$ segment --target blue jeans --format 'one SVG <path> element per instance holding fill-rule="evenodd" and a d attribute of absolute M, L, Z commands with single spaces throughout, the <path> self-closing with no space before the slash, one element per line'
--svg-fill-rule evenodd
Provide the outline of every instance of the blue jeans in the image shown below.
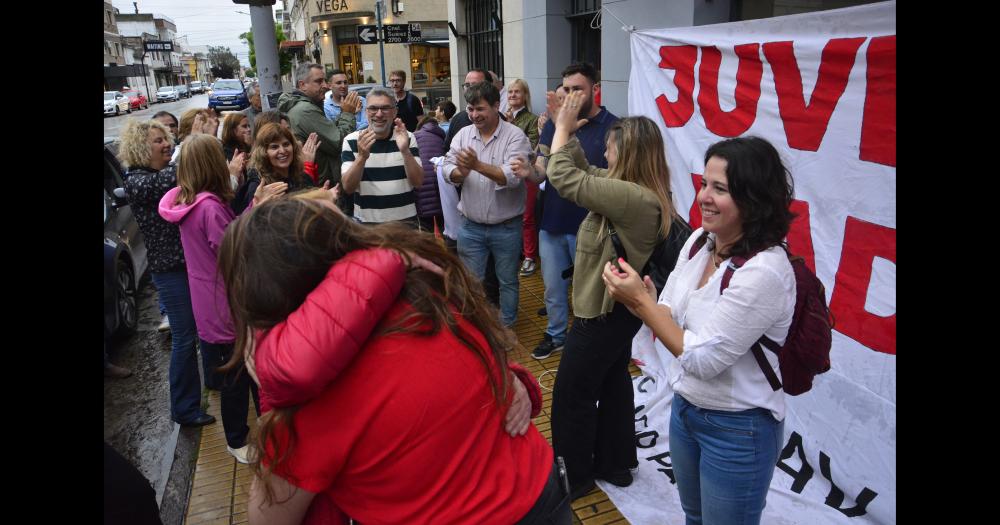
<path fill-rule="evenodd" d="M 249 403 L 252 396 L 257 415 L 260 416 L 258 387 L 249 375 L 242 363 L 225 373 L 214 370 L 226 363 L 232 355 L 234 344 L 215 344 L 200 340 L 203 356 L 210 363 L 216 382 L 220 388 L 220 409 L 227 445 L 232 448 L 241 448 L 246 444 L 250 429 L 247 422 Z"/>
<path fill-rule="evenodd" d="M 681 504 L 686 516 L 686 525 L 700 525 L 759 524 L 766 501 L 766 497 L 783 441 L 783 423 L 774 419 L 769 410 L 759 408 L 733 412 L 703 409 L 692 404 L 679 394 L 674 394 L 669 432 L 670 454 Z"/>
<path fill-rule="evenodd" d="M 568 322 L 568 291 L 570 279 L 562 277 L 563 271 L 572 266 L 575 260 L 576 234 L 551 234 L 544 230 L 539 230 L 539 250 L 544 288 L 544 298 L 548 320 L 547 328 L 545 332 L 555 344 L 559 345 L 565 341 Z"/>
<path fill-rule="evenodd" d="M 171 416 L 173 420 L 182 423 L 190 422 L 204 414 L 200 406 L 201 398 L 201 381 L 198 370 L 197 345 L 198 336 L 192 309 L 188 279 L 186 272 L 171 272 L 167 273 L 152 273 L 152 279 L 157 289 L 159 297 L 165 308 L 170 321 L 171 341 L 172 349 L 169 373 Z"/>
<path fill-rule="evenodd" d="M 503 223 L 493 225 L 479 224 L 465 218 L 458 234 L 458 249 L 459 257 L 470 271 L 482 281 L 485 276 L 487 258 L 491 253 L 495 262 L 495 273 L 499 282 L 501 319 L 504 325 L 509 327 L 513 325 L 516 319 L 519 297 L 519 288 L 518 275 L 522 245 L 522 217 L 518 216 Z"/>

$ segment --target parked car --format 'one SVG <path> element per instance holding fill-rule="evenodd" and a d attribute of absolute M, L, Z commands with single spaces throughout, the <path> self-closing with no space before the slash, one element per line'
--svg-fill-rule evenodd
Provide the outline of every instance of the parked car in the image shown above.
<path fill-rule="evenodd" d="M 131 113 L 131 108 L 129 98 L 119 91 L 104 91 L 104 115 L 118 115 L 122 112 Z"/>
<path fill-rule="evenodd" d="M 124 172 L 115 155 L 117 145 L 106 139 L 104 149 L 104 331 L 105 338 L 128 335 L 135 331 L 138 321 L 137 296 L 138 283 L 142 280 L 148 268 L 147 255 L 144 239 L 125 196 L 123 185 Z"/>
<path fill-rule="evenodd" d="M 149 106 L 147 97 L 141 92 L 132 90 L 123 93 L 129 98 L 130 102 L 130 108 L 134 110 L 147 109 Z"/>
<path fill-rule="evenodd" d="M 194 81 L 189 84 L 189 88 L 192 93 L 204 93 L 205 89 L 205 84 L 200 81 Z"/>
<path fill-rule="evenodd" d="M 219 79 L 212 86 L 208 105 L 209 109 L 213 109 L 217 112 L 224 110 L 242 110 L 250 106 L 249 99 L 246 90 L 240 80 L 236 79 Z"/>
<path fill-rule="evenodd" d="M 180 85 L 174 86 L 178 93 L 178 98 L 191 98 L 192 95 L 190 90 L 186 84 L 182 84 Z"/>
<path fill-rule="evenodd" d="M 179 94 L 174 86 L 163 86 L 158 89 L 156 94 L 157 102 L 175 101 L 179 100 Z"/>

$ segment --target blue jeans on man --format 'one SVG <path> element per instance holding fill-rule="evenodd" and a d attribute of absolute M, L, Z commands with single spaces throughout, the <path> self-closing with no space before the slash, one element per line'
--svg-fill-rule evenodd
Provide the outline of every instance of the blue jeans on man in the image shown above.
<path fill-rule="evenodd" d="M 458 233 L 458 255 L 469 270 L 482 281 L 485 276 L 487 257 L 492 254 L 495 261 L 496 274 L 500 287 L 500 299 L 501 321 L 506 327 L 511 327 L 516 320 L 519 297 L 519 287 L 518 276 L 522 246 L 522 216 L 517 216 L 501 223 L 491 225 L 478 223 L 465 219 Z"/>
<path fill-rule="evenodd" d="M 171 342 L 171 359 L 169 369 L 169 376 L 171 415 L 173 420 L 182 424 L 194 421 L 205 414 L 201 408 L 201 380 L 198 370 L 197 345 L 198 337 L 192 307 L 187 272 L 151 273 L 160 298 L 170 320 Z"/>
<path fill-rule="evenodd" d="M 541 259 L 542 273 L 544 288 L 544 298 L 548 319 L 548 323 L 545 332 L 556 346 L 562 346 L 566 337 L 569 310 L 568 301 L 568 293 L 570 278 L 563 278 L 563 272 L 574 265 L 576 245 L 576 234 L 552 234 L 544 230 L 539 230 L 539 254 Z"/>

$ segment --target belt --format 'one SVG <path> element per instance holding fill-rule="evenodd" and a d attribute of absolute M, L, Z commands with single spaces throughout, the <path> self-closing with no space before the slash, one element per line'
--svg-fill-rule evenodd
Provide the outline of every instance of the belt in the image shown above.
<path fill-rule="evenodd" d="M 505 225 L 513 222 L 517 220 L 522 219 L 523 215 L 515 215 L 515 216 L 503 221 L 496 223 L 482 223 L 466 218 L 469 222 L 477 225 L 484 226 L 492 226 Z"/>

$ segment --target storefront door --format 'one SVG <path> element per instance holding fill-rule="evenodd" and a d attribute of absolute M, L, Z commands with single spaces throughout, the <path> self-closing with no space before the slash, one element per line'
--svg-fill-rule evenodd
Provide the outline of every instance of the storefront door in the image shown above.
<path fill-rule="evenodd" d="M 360 45 L 356 44 L 344 44 L 338 46 L 338 54 L 340 58 L 341 69 L 347 74 L 349 84 L 364 83 L 363 65 L 361 57 Z"/>

